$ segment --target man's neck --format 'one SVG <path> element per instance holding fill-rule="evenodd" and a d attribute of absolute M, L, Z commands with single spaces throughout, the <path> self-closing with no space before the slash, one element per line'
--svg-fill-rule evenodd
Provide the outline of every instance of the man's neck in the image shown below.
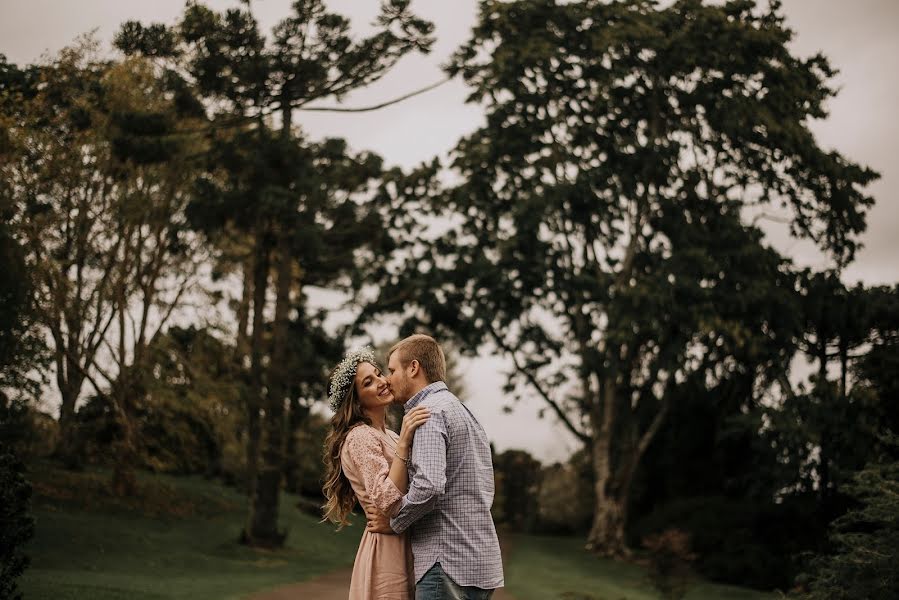
<path fill-rule="evenodd" d="M 426 382 L 417 381 L 412 383 L 411 388 L 411 392 L 409 395 L 409 401 L 413 398 L 430 384 Z"/>
<path fill-rule="evenodd" d="M 408 410 L 412 407 L 413 402 L 417 403 L 417 399 L 421 394 L 422 391 L 429 387 L 438 383 L 443 383 L 438 381 L 439 382 L 425 383 L 419 385 L 414 386 L 418 389 L 411 394 L 409 398 L 404 405 L 405 409 Z"/>

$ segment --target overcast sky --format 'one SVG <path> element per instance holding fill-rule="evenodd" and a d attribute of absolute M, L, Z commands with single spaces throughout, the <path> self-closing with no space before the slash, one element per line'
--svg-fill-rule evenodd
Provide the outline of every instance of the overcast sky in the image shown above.
<path fill-rule="evenodd" d="M 899 181 L 899 120 L 895 117 L 899 101 L 899 0 L 784 0 L 784 10 L 790 27 L 797 33 L 792 48 L 803 57 L 822 51 L 840 72 L 835 81 L 841 93 L 830 102 L 830 116 L 812 126 L 820 143 L 880 172 L 882 178 L 869 188 L 877 203 L 870 212 L 862 249 L 843 277 L 847 283 L 890 284 L 899 281 L 899 206 L 895 197 Z M 374 113 L 352 114 L 301 113 L 297 120 L 311 137 L 337 136 L 346 138 L 354 149 L 376 151 L 389 163 L 408 168 L 451 149 L 459 138 L 483 123 L 481 108 L 465 104 L 466 91 L 462 82 L 454 81 L 431 92 Z M 42 54 L 56 52 L 80 34 L 94 30 L 107 46 L 119 24 L 128 19 L 173 23 L 183 10 L 184 0 L 0 0 L 0 52 L 15 64 L 38 62 Z M 503 414 L 501 389 L 504 360 L 487 355 L 466 365 L 471 409 L 480 418 L 499 451 L 514 447 L 527 449 L 545 462 L 564 459 L 577 445 L 553 419 L 536 420 L 541 404 L 536 398 L 523 400 L 512 415 Z M 368 106 L 437 81 L 443 77 L 439 67 L 466 37 L 476 18 L 475 0 L 412 0 L 414 11 L 435 23 L 437 41 L 430 55 L 406 57 L 385 79 L 344 99 L 345 106 Z M 780 230 L 770 229 L 769 241 L 801 264 L 823 269 L 828 264 L 810 244 L 787 239 Z M 332 10 L 349 16 L 360 32 L 365 32 L 379 8 L 376 0 L 332 0 L 327 3 Z M 290 0 L 254 0 L 254 11 L 266 30 L 289 12 Z M 236 2 L 221 0 L 206 2 L 215 8 L 234 6 Z"/>

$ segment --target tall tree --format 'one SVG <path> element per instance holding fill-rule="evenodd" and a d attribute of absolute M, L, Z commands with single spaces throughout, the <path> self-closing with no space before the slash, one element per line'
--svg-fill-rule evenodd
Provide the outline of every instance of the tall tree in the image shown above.
<path fill-rule="evenodd" d="M 780 387 L 784 392 L 782 402 L 759 410 L 769 424 L 760 437 L 763 444 L 778 447 L 781 454 L 779 464 L 790 477 L 779 486 L 792 491 L 817 494 L 819 507 L 830 519 L 845 511 L 848 498 L 839 491 L 881 448 L 880 438 L 888 430 L 895 431 L 899 424 L 894 406 L 889 399 L 894 397 L 892 369 L 896 362 L 899 321 L 895 290 L 887 287 L 847 287 L 840 281 L 838 272 L 813 273 L 806 270 L 801 276 L 798 291 L 803 332 L 798 344 L 815 370 L 808 381 L 795 386 L 785 378 Z"/>
<path fill-rule="evenodd" d="M 214 117 L 213 127 L 238 127 L 239 145 L 231 145 L 231 155 L 249 158 L 221 187 L 215 177 L 205 180 L 206 191 L 232 203 L 208 221 L 234 222 L 252 238 L 252 277 L 243 284 L 252 288 L 252 329 L 249 342 L 248 449 L 251 507 L 243 537 L 253 544 L 278 545 L 283 537 L 277 529 L 278 503 L 284 452 L 284 411 L 289 374 L 284 361 L 265 357 L 283 357 L 287 349 L 291 297 L 300 273 L 309 278 L 310 262 L 327 263 L 329 259 L 305 253 L 297 266 L 297 247 L 319 242 L 332 230 L 331 242 L 347 241 L 334 256 L 333 279 L 364 238 L 353 239 L 349 225 L 357 221 L 357 207 L 347 198 L 365 188 L 381 162 L 368 155 L 349 157 L 339 143 L 327 142 L 314 149 L 293 125 L 293 113 L 322 98 L 342 99 L 349 92 L 379 79 L 407 52 L 430 49 L 432 25 L 411 14 L 408 0 L 388 0 L 382 3 L 374 35 L 354 41 L 347 18 L 328 12 L 322 0 L 296 0 L 289 16 L 276 25 L 267 43 L 249 6 L 219 13 L 199 4 L 189 4 L 177 28 L 126 22 L 115 42 L 122 50 L 171 59 L 172 70 L 199 89 Z M 266 336 L 265 314 L 271 269 L 274 273 L 274 310 L 270 337 Z M 264 447 L 261 469 L 255 472 L 260 448 Z M 329 170 L 344 177 L 341 183 L 327 176 Z M 319 235 L 304 239 L 299 232 L 320 231 Z M 218 172 L 225 160 L 215 159 L 212 170 Z"/>
<path fill-rule="evenodd" d="M 813 380 L 813 389 L 806 399 L 809 412 L 804 420 L 804 428 L 814 436 L 813 442 L 818 450 L 815 473 L 822 503 L 827 504 L 837 489 L 840 479 L 845 479 L 865 463 L 853 465 L 843 477 L 833 471 L 843 453 L 839 447 L 840 430 L 853 411 L 849 405 L 850 391 L 850 353 L 869 343 L 872 327 L 868 294 L 860 284 L 854 289 L 848 289 L 840 280 L 838 270 L 820 273 L 805 272 L 802 283 L 802 314 L 806 322 L 802 347 L 808 358 L 816 363 L 817 372 Z M 833 363 L 837 363 L 838 377 L 834 382 L 829 376 L 829 368 Z"/>
<path fill-rule="evenodd" d="M 778 311 L 789 310 L 790 264 L 764 245 L 762 231 L 746 220 L 775 206 L 786 211 L 793 235 L 812 239 L 840 265 L 852 259 L 871 199 L 861 189 L 877 175 L 833 152 L 822 151 L 809 130 L 809 119 L 825 117 L 824 102 L 834 93 L 828 82 L 832 72 L 825 57 L 796 58 L 787 47 L 791 34 L 775 1 L 766 9 L 749 0 L 735 0 L 711 6 L 692 0 L 665 5 L 649 0 L 567 3 L 548 0 L 481 2 L 479 22 L 449 68 L 474 88 L 470 100 L 484 104 L 487 124 L 459 143 L 451 163 L 463 182 L 442 195 L 404 188 L 392 194 L 397 205 L 421 201 L 459 225 L 416 250 L 405 271 L 385 269 L 384 306 L 424 299 L 425 318 L 497 349 L 513 361 L 512 385 L 531 390 L 590 451 L 595 479 L 595 510 L 587 546 L 608 555 L 626 554 L 625 529 L 631 484 L 643 454 L 664 421 L 677 387 L 693 376 L 718 382 L 740 366 L 735 357 L 766 337 L 783 353 L 795 328 L 782 326 Z M 770 386 L 775 372 L 759 368 L 747 374 L 753 392 Z"/>
<path fill-rule="evenodd" d="M 108 227 L 116 194 L 110 156 L 93 125 L 100 102 L 103 66 L 96 60 L 94 43 L 84 39 L 79 45 L 62 51 L 56 59 L 32 71 L 32 77 L 19 77 L 17 86 L 7 89 L 4 105 L 5 139 L 0 175 L 5 205 L 10 212 L 12 232 L 25 248 L 27 263 L 34 276 L 35 307 L 39 318 L 51 335 L 56 384 L 60 395 L 60 446 L 57 454 L 70 464 L 78 463 L 72 447 L 75 406 L 89 372 L 95 364 L 105 336 L 112 323 L 115 305 L 109 273 L 116 251 L 122 241 Z"/>
<path fill-rule="evenodd" d="M 203 141 L 179 133 L 203 122 L 193 109 L 184 113 L 174 100 L 170 84 L 146 59 L 132 58 L 110 68 L 104 76 L 105 105 L 110 114 L 109 131 L 118 178 L 119 197 L 113 218 L 115 230 L 123 241 L 110 268 L 116 298 L 113 337 L 105 343 L 113 370 L 95 365 L 94 369 L 105 379 L 111 404 L 118 417 L 120 440 L 115 462 L 114 489 L 121 494 L 134 494 L 138 443 L 135 419 L 146 396 L 146 379 L 149 375 L 149 349 L 176 313 L 195 292 L 200 268 L 205 262 L 206 251 L 200 239 L 189 227 L 186 210 L 192 198 L 193 184 L 199 165 L 191 158 L 204 151 Z"/>

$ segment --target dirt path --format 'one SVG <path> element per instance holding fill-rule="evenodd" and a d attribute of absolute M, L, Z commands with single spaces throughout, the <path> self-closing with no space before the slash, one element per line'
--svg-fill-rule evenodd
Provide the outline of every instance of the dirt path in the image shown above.
<path fill-rule="evenodd" d="M 299 583 L 286 585 L 250 596 L 248 600 L 347 600 L 352 569 L 348 568 L 329 573 L 314 579 Z"/>
<path fill-rule="evenodd" d="M 342 569 L 308 581 L 284 586 L 250 596 L 248 600 L 347 600 L 352 569 Z M 515 600 L 501 588 L 493 595 L 492 600 Z"/>

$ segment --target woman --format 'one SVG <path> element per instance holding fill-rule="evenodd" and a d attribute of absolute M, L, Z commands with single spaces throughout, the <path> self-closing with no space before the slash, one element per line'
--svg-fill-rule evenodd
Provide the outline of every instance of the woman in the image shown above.
<path fill-rule="evenodd" d="M 357 501 L 366 509 L 376 508 L 391 517 L 397 512 L 408 486 L 407 467 L 414 430 L 428 419 L 427 408 L 417 408 L 405 415 L 399 435 L 387 429 L 385 424 L 387 409 L 395 399 L 370 347 L 349 352 L 332 373 L 329 383 L 329 402 L 335 412 L 324 448 L 324 460 L 327 468 L 323 492 L 325 497 L 324 517 L 341 527 L 348 524 L 347 517 Z M 354 565 L 349 596 L 350 600 L 407 600 L 414 595 L 411 549 L 406 535 L 384 535 L 365 530 L 363 534 Z"/>

